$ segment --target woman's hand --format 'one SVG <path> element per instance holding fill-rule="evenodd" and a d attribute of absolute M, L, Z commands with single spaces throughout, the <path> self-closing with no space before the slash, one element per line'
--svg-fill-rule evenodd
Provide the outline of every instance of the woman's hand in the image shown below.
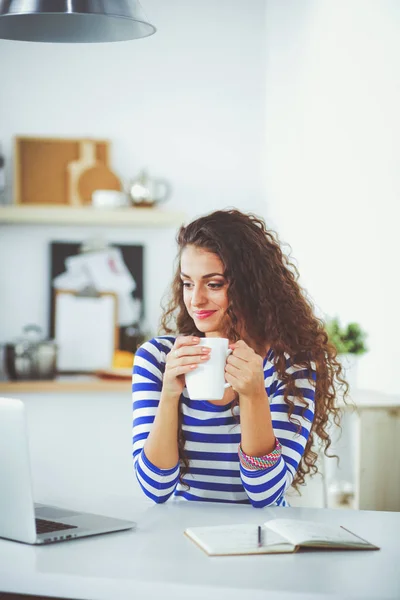
<path fill-rule="evenodd" d="M 163 395 L 174 396 L 180 396 L 185 386 L 185 380 L 184 375 L 189 372 L 197 368 L 198 364 L 209 359 L 210 348 L 204 347 L 198 345 L 200 340 L 198 337 L 188 336 L 179 336 L 176 339 L 173 347 L 167 356 L 165 370 L 163 380 Z"/>
<path fill-rule="evenodd" d="M 239 396 L 253 398 L 266 395 L 265 389 L 263 365 L 263 358 L 259 355 L 242 340 L 240 340 L 235 343 L 228 346 L 234 352 L 228 357 L 225 369 L 225 377 L 227 382 L 231 384 L 233 389 L 239 393 Z"/>

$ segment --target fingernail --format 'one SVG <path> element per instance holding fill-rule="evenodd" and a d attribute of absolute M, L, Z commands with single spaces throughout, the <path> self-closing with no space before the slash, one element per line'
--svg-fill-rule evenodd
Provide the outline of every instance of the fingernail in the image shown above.
<path fill-rule="evenodd" d="M 201 352 L 204 353 L 210 353 L 211 349 L 211 348 L 206 347 L 202 347 L 202 348 Z"/>
<path fill-rule="evenodd" d="M 203 355 L 205 356 L 201 356 L 200 359 L 203 360 L 207 360 L 209 359 L 209 355 Z"/>
<path fill-rule="evenodd" d="M 193 343 L 199 343 L 200 339 L 197 337 L 193 337 L 192 340 Z"/>

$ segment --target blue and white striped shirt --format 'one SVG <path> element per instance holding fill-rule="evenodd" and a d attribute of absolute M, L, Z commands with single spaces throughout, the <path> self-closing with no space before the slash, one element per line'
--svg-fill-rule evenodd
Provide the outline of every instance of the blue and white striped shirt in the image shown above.
<path fill-rule="evenodd" d="M 173 496 L 177 500 L 207 501 L 251 504 L 255 507 L 274 506 L 288 506 L 284 494 L 291 484 L 304 451 L 314 416 L 314 401 L 316 374 L 314 369 L 311 374 L 312 382 L 308 380 L 308 372 L 302 367 L 290 366 L 287 355 L 287 371 L 295 379 L 296 385 L 302 392 L 309 405 L 303 414 L 304 406 L 293 396 L 288 397 L 296 404 L 292 415 L 300 425 L 289 421 L 287 404 L 283 401 L 284 385 L 279 379 L 274 364 L 274 354 L 271 349 L 264 360 L 264 372 L 265 386 L 270 404 L 272 423 L 275 435 L 282 445 L 282 455 L 275 465 L 266 469 L 248 470 L 241 465 L 238 455 L 238 447 L 241 440 L 239 406 L 235 407 L 233 416 L 230 404 L 216 405 L 206 401 L 190 401 L 185 387 L 180 399 L 180 408 L 183 414 L 183 429 L 185 440 L 185 452 L 190 462 L 189 470 L 183 481 L 190 485 L 190 490 L 179 481 L 179 463 L 171 469 L 161 469 L 151 463 L 145 454 L 143 447 L 152 426 L 160 399 L 166 358 L 175 341 L 175 337 L 161 336 L 144 343 L 136 352 L 133 370 L 133 454 L 136 476 L 145 494 L 159 504 Z"/>

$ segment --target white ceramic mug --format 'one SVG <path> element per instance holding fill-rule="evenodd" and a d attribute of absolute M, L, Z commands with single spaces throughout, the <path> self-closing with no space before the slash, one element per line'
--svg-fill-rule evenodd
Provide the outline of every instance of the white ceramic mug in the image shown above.
<path fill-rule="evenodd" d="M 225 381 L 225 371 L 226 359 L 232 351 L 228 348 L 229 340 L 225 338 L 201 338 L 199 345 L 211 347 L 210 358 L 206 361 L 200 363 L 197 368 L 185 375 L 186 387 L 190 400 L 219 400 L 223 398 L 224 390 L 231 385 Z"/>

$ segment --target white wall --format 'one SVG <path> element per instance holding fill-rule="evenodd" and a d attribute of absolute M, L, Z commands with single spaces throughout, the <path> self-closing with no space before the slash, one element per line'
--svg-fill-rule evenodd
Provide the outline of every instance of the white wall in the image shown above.
<path fill-rule="evenodd" d="M 228 205 L 260 212 L 264 209 L 263 160 L 265 113 L 265 43 L 264 0 L 252 0 L 251 10 L 240 0 L 172 0 L 143 0 L 142 5 L 149 18 L 158 28 L 157 34 L 147 39 L 115 44 L 78 45 L 53 45 L 0 41 L 0 136 L 8 157 L 11 153 L 12 137 L 16 135 L 61 136 L 89 136 L 112 139 L 112 166 L 123 179 L 132 177 L 145 165 L 152 174 L 170 179 L 174 189 L 173 197 L 165 208 L 184 210 L 189 218 Z M 155 329 L 158 321 L 160 297 L 170 280 L 175 253 L 174 240 L 175 231 L 94 228 L 0 227 L 0 341 L 17 336 L 25 323 L 34 321 L 46 328 L 48 263 L 47 245 L 50 240 L 75 240 L 103 230 L 110 241 L 146 243 L 146 273 L 145 290 L 148 320 Z M 12 163 L 8 165 L 9 182 Z"/>
<path fill-rule="evenodd" d="M 394 0 L 301 0 L 267 0 L 266 21 L 267 64 L 266 69 L 266 138 L 267 142 L 266 185 L 268 218 L 292 248 L 300 270 L 302 282 L 316 303 L 319 312 L 339 316 L 343 322 L 358 321 L 368 333 L 370 352 L 360 359 L 358 386 L 399 394 L 400 385 L 395 366 L 399 359 L 400 322 L 397 316 L 397 299 L 399 250 L 395 212 L 400 196 L 399 144 L 400 134 L 400 4 Z"/>
<path fill-rule="evenodd" d="M 241 0 L 143 0 L 143 7 L 159 29 L 156 35 L 144 40 L 111 45 L 77 46 L 0 42 L 0 136 L 10 156 L 12 135 L 104 136 L 112 140 L 112 165 L 124 179 L 146 166 L 156 175 L 169 178 L 175 191 L 168 205 L 171 209 L 184 209 L 189 217 L 229 205 L 261 213 L 293 249 L 302 278 L 320 313 L 337 314 L 345 322 L 356 320 L 368 331 L 370 352 L 360 360 L 359 386 L 399 394 L 400 383 L 395 376 L 400 328 L 395 305 L 398 249 L 395 234 L 394 208 L 400 195 L 399 155 L 400 53 L 400 4 L 394 0 L 301 0 L 254 0 L 246 3 Z M 14 337 L 28 320 L 47 326 L 47 243 L 57 239 L 82 239 L 96 229 L 0 227 L 0 341 Z M 159 317 L 159 300 L 171 277 L 175 231 L 109 230 L 105 232 L 110 241 L 146 243 L 146 296 L 148 320 L 155 328 Z"/>
<path fill-rule="evenodd" d="M 399 4 L 394 0 L 317 0 L 201 0 L 142 0 L 147 15 L 160 28 L 156 35 L 144 40 L 112 45 L 81 46 L 28 44 L 0 41 L 0 138 L 9 157 L 13 135 L 106 137 L 112 140 L 112 166 L 125 179 L 146 165 L 155 175 L 167 177 L 175 187 L 169 208 L 186 210 L 188 217 L 228 205 L 262 213 L 292 247 L 305 285 L 322 313 L 337 313 L 345 321 L 358 320 L 368 332 L 371 351 L 361 362 L 360 385 L 391 393 L 400 393 L 393 366 L 398 361 L 399 326 L 395 292 L 398 253 L 393 208 L 399 197 Z M 93 496 L 102 496 L 106 480 L 114 494 L 138 493 L 130 466 L 130 399 L 115 401 L 114 421 L 109 420 L 110 397 L 56 398 L 41 395 L 27 400 L 36 491 L 43 502 L 80 498 L 80 508 L 90 508 Z M 52 240 L 79 240 L 103 228 L 0 226 L 0 341 L 16 336 L 28 321 L 47 326 L 48 242 Z M 149 321 L 155 328 L 159 315 L 159 299 L 171 276 L 175 231 L 119 229 L 104 230 L 110 242 L 145 243 L 145 291 Z M 54 431 L 43 428 L 43 414 L 48 423 L 60 423 Z M 74 479 L 59 476 L 72 471 Z"/>

